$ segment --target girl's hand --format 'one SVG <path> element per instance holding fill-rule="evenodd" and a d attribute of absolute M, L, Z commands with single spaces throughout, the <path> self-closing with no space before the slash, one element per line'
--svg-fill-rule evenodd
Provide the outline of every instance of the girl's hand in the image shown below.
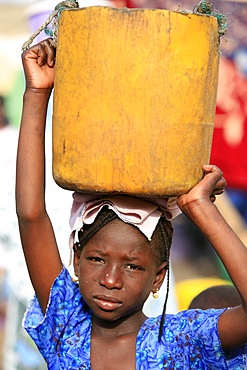
<path fill-rule="evenodd" d="M 215 202 L 216 196 L 222 194 L 226 185 L 226 180 L 224 179 L 222 171 L 218 167 L 214 165 L 204 165 L 203 167 L 204 175 L 201 181 L 193 188 L 188 193 L 183 195 L 179 197 L 177 203 L 181 210 L 183 211 L 184 209 L 194 205 L 198 205 L 203 202 L 208 201 Z"/>
<path fill-rule="evenodd" d="M 22 60 L 26 81 L 26 88 L 37 89 L 52 89 L 54 83 L 55 49 L 51 46 L 50 41 L 52 39 L 47 39 L 38 44 L 23 52 L 22 56 Z"/>

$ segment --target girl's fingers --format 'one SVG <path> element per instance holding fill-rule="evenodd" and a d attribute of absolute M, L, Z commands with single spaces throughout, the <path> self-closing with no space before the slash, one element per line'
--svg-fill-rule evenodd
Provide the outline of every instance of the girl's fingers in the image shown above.
<path fill-rule="evenodd" d="M 216 176 L 215 179 L 214 189 L 211 194 L 209 198 L 213 203 L 216 199 L 216 196 L 222 194 L 226 185 L 226 181 L 221 170 L 216 166 L 214 165 L 205 165 L 204 167 L 203 165 L 204 175 L 205 177 L 211 173 L 215 175 Z"/>
<path fill-rule="evenodd" d="M 213 191 L 211 195 L 214 195 L 212 196 L 216 195 L 220 195 L 224 193 L 224 189 L 217 189 Z"/>
<path fill-rule="evenodd" d="M 44 65 L 45 64 L 46 64 L 47 57 L 46 54 L 44 47 L 41 45 L 39 45 L 38 50 L 37 57 L 38 55 L 37 62 L 40 67 Z"/>
<path fill-rule="evenodd" d="M 226 180 L 223 178 L 219 180 L 216 184 L 214 189 L 214 193 L 217 194 L 222 194 L 220 193 L 224 192 L 224 190 L 226 186 Z"/>
<path fill-rule="evenodd" d="M 210 164 L 208 165 L 203 165 L 202 167 L 205 173 L 216 172 L 218 172 L 220 175 L 220 172 L 222 177 L 223 173 L 216 165 L 212 165 Z"/>
<path fill-rule="evenodd" d="M 27 50 L 23 53 L 22 58 L 26 81 L 26 87 L 29 88 L 41 89 L 52 88 L 54 81 L 55 51 L 51 44 L 49 39 L 47 39 Z"/>
<path fill-rule="evenodd" d="M 47 64 L 51 67 L 53 67 L 55 63 L 55 49 L 51 44 L 52 39 L 46 39 L 43 44 L 45 52 L 46 52 L 46 60 Z"/>
<path fill-rule="evenodd" d="M 47 39 L 34 46 L 28 50 L 24 51 L 23 56 L 24 59 L 36 59 L 38 66 L 42 66 L 46 64 L 52 67 L 54 66 L 55 58 L 55 51 L 53 47 L 51 45 L 51 39 Z"/>
<path fill-rule="evenodd" d="M 216 191 L 220 190 L 220 191 L 224 190 L 224 189 L 226 185 L 226 181 L 224 177 L 223 178 L 223 173 L 217 166 L 213 165 L 204 165 L 203 168 L 204 172 L 204 176 L 203 177 L 211 176 L 212 185 L 214 182 L 214 191 Z"/>
<path fill-rule="evenodd" d="M 216 196 L 214 195 L 212 195 L 208 198 L 210 198 L 211 202 L 215 202 L 216 198 Z"/>
<path fill-rule="evenodd" d="M 226 182 L 223 176 L 222 171 L 216 166 L 210 165 L 203 166 L 204 173 L 203 177 L 199 183 L 186 194 L 179 197 L 177 203 L 181 210 L 183 210 L 189 205 L 191 206 L 194 202 L 200 199 L 210 199 L 213 203 L 216 199 L 216 196 L 222 194 L 226 185 Z"/>

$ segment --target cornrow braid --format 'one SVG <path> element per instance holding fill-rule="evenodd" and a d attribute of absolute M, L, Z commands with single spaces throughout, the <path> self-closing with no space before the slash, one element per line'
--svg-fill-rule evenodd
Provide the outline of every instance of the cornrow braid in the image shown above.
<path fill-rule="evenodd" d="M 85 224 L 84 223 L 83 229 L 80 230 L 78 234 L 79 242 L 76 243 L 76 249 L 82 250 L 82 249 L 87 242 L 103 227 L 115 219 L 119 218 L 118 217 L 114 211 L 110 210 L 109 210 L 107 206 L 103 207 L 101 211 L 97 217 L 94 223 L 89 225 Z"/>
<path fill-rule="evenodd" d="M 163 226 L 162 219 L 160 219 L 158 224 L 161 230 L 165 247 L 165 262 L 167 262 L 167 268 L 166 266 L 167 271 L 166 273 L 167 285 L 167 289 L 161 317 L 160 325 L 159 330 L 158 340 L 160 343 L 163 332 L 163 328 L 165 320 L 167 304 L 169 294 L 170 286 L 170 269 L 169 262 L 170 250 L 172 238 L 172 229 L 170 225 L 170 234 L 170 236 L 168 232 L 169 228 Z"/>

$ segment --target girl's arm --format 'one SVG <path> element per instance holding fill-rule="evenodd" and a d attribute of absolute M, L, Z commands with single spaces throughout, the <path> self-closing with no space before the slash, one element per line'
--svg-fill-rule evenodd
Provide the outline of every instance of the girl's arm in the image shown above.
<path fill-rule="evenodd" d="M 43 312 L 45 312 L 48 301 L 50 289 L 53 282 L 61 270 L 62 265 L 55 238 L 51 222 L 46 211 L 45 200 L 45 127 L 47 107 L 51 92 L 53 87 L 54 76 L 55 52 L 48 39 L 40 44 L 33 47 L 23 53 L 22 58 L 26 81 L 26 86 L 23 101 L 23 107 L 17 155 L 16 190 L 16 206 L 22 245 L 30 277 Z"/>
<path fill-rule="evenodd" d="M 180 197 L 178 201 L 178 205 L 191 221 L 198 227 L 208 240 L 215 250 L 221 259 L 228 273 L 236 287 L 242 299 L 242 305 L 238 307 L 227 310 L 221 316 L 219 320 L 219 332 L 223 348 L 230 349 L 247 343 L 247 249 L 230 227 L 211 200 L 214 200 L 215 195 L 220 194 L 225 185 L 225 181 L 220 170 L 216 166 L 208 165 L 203 167 L 205 175 L 203 179 L 187 194 Z"/>

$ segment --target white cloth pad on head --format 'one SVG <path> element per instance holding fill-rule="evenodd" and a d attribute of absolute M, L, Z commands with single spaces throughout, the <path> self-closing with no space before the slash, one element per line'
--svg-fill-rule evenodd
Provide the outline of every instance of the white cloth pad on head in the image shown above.
<path fill-rule="evenodd" d="M 78 241 L 78 231 L 83 228 L 83 224 L 89 224 L 93 223 L 100 210 L 105 206 L 114 211 L 121 220 L 125 222 L 136 226 L 146 236 L 148 240 L 151 240 L 154 231 L 161 216 L 164 215 L 167 220 L 171 220 L 181 213 L 181 212 L 176 203 L 177 198 L 175 197 L 168 198 L 146 199 L 123 195 L 104 196 L 94 195 L 87 195 L 76 192 L 73 195 L 73 201 L 70 220 L 70 226 L 72 231 L 70 237 L 70 246 L 73 246 L 74 243 Z"/>

